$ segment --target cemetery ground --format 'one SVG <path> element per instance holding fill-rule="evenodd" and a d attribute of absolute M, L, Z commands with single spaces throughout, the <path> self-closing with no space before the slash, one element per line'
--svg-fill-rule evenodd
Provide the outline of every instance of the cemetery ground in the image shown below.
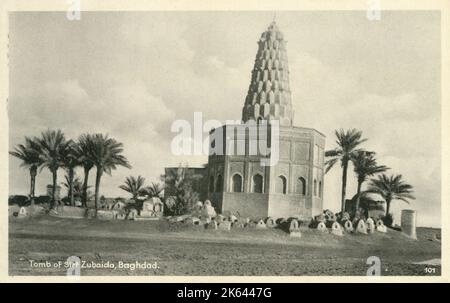
<path fill-rule="evenodd" d="M 182 223 L 170 223 L 165 220 L 135 222 L 124 220 L 103 221 L 99 220 L 59 218 L 44 215 L 25 219 L 9 218 L 9 275 L 66 275 L 66 269 L 53 267 L 31 266 L 31 260 L 42 263 L 64 261 L 70 256 L 78 256 L 88 264 L 135 264 L 135 262 L 157 264 L 156 268 L 139 269 L 123 268 L 83 268 L 80 275 L 194 275 L 198 276 L 217 275 L 228 275 L 235 276 L 248 275 L 267 276 L 272 275 L 291 276 L 312 275 L 361 276 L 365 275 L 370 265 L 366 264 L 368 256 L 376 256 L 381 259 L 381 275 L 440 275 L 441 270 L 440 263 L 434 264 L 431 260 L 439 260 L 441 256 L 440 229 L 424 228 L 417 228 L 418 240 L 410 240 L 398 231 L 389 229 L 386 234 L 378 233 L 368 235 L 346 234 L 342 237 L 301 227 L 302 238 L 291 237 L 285 231 L 275 228 L 262 230 L 233 228 L 229 231 L 207 229 Z"/>

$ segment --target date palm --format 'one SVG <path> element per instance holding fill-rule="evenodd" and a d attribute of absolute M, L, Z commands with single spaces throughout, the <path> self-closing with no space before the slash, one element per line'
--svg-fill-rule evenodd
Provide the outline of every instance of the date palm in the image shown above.
<path fill-rule="evenodd" d="M 75 168 L 81 164 L 80 158 L 79 149 L 76 143 L 72 141 L 71 141 L 63 158 L 63 166 L 67 171 L 68 191 L 68 195 L 70 199 L 70 203 L 73 207 L 75 205 L 74 200 L 74 194 L 73 187 L 75 172 Z"/>
<path fill-rule="evenodd" d="M 74 198 L 78 198 L 82 199 L 84 193 L 83 188 L 83 183 L 79 177 L 75 176 L 73 180 L 72 190 L 73 192 Z M 63 186 L 69 190 L 70 186 L 69 176 L 67 175 L 65 175 L 65 182 L 63 182 Z M 93 196 L 91 191 L 87 190 L 87 192 L 88 198 L 92 198 Z M 88 186 L 88 190 L 90 187 L 91 186 Z"/>
<path fill-rule="evenodd" d="M 379 194 L 385 199 L 386 203 L 386 215 L 389 214 L 391 202 L 394 200 L 401 200 L 409 204 L 409 199 L 416 199 L 413 195 L 413 186 L 404 182 L 406 181 L 402 180 L 402 175 L 393 175 L 389 176 L 382 174 L 375 178 L 371 179 L 369 187 L 366 192 Z"/>
<path fill-rule="evenodd" d="M 111 171 L 115 169 L 119 166 L 123 166 L 131 169 L 131 167 L 127 159 L 123 155 L 123 144 L 103 134 L 93 134 L 90 142 L 87 155 L 92 162 L 96 169 L 95 194 L 95 208 L 97 211 L 99 204 L 99 191 L 101 178 L 104 172 L 111 175 Z"/>
<path fill-rule="evenodd" d="M 353 164 L 355 174 L 357 175 L 357 189 L 356 202 L 356 206 L 355 210 L 359 209 L 361 189 L 362 185 L 367 179 L 369 177 L 374 175 L 378 173 L 384 172 L 390 168 L 383 165 L 378 165 L 375 156 L 375 152 L 361 151 L 357 152 L 351 160 Z"/>
<path fill-rule="evenodd" d="M 21 160 L 22 160 L 21 166 L 29 169 L 30 175 L 30 194 L 29 194 L 32 206 L 34 204 L 35 192 L 35 184 L 36 178 L 38 171 L 39 166 L 41 166 L 42 162 L 40 155 L 39 144 L 35 141 L 37 140 L 25 137 L 25 144 L 20 144 L 15 147 L 14 150 L 9 152 L 9 154 Z"/>
<path fill-rule="evenodd" d="M 153 181 L 151 185 L 146 187 L 141 190 L 141 193 L 148 196 L 149 198 L 156 197 L 162 199 L 162 193 L 164 189 L 159 183 L 155 183 Z"/>
<path fill-rule="evenodd" d="M 92 168 L 95 165 L 90 157 L 90 149 L 93 143 L 92 135 L 88 134 L 84 134 L 79 137 L 77 146 L 78 150 L 79 158 L 82 168 L 83 166 L 84 176 L 82 190 L 82 204 L 85 208 L 87 206 L 88 196 L 88 185 L 89 173 Z"/>
<path fill-rule="evenodd" d="M 343 213 L 345 210 L 345 201 L 346 191 L 347 175 L 348 165 L 349 161 L 353 158 L 360 149 L 356 148 L 368 139 L 362 139 L 362 132 L 355 129 L 352 129 L 345 131 L 342 129 L 334 131 L 337 138 L 336 142 L 337 146 L 336 148 L 332 150 L 326 151 L 325 156 L 329 158 L 325 163 L 326 167 L 326 173 L 338 162 L 340 162 L 342 169 L 342 181 L 341 204 L 341 209 Z"/>
<path fill-rule="evenodd" d="M 52 175 L 52 186 L 51 207 L 54 207 L 56 200 L 57 172 L 60 167 L 64 166 L 64 157 L 68 154 L 69 146 L 74 143 L 70 140 L 66 140 L 65 136 L 61 130 L 47 130 L 41 134 L 41 137 L 37 139 L 37 141 L 40 147 L 40 155 L 42 162 L 42 167 L 48 168 Z"/>
<path fill-rule="evenodd" d="M 134 176 L 132 176 L 126 177 L 124 184 L 125 185 L 120 185 L 119 188 L 131 194 L 133 199 L 135 200 L 143 188 L 145 180 L 146 179 L 139 175 L 136 179 Z"/>

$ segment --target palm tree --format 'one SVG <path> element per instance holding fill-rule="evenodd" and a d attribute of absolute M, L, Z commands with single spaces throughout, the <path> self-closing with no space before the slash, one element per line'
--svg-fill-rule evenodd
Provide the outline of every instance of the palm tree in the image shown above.
<path fill-rule="evenodd" d="M 137 178 L 136 178 L 132 176 L 126 177 L 124 184 L 125 185 L 120 185 L 119 188 L 132 194 L 132 198 L 135 200 L 143 188 L 145 180 L 146 179 L 139 175 Z"/>
<path fill-rule="evenodd" d="M 79 149 L 76 143 L 72 141 L 69 145 L 66 153 L 63 158 L 63 165 L 66 170 L 67 170 L 68 176 L 68 195 L 70 199 L 70 203 L 73 207 L 75 205 L 74 203 L 73 180 L 74 180 L 75 168 L 81 164 L 80 159 Z"/>
<path fill-rule="evenodd" d="M 341 128 L 338 132 L 336 129 L 335 133 L 337 140 L 336 142 L 338 146 L 333 150 L 326 151 L 325 156 L 331 158 L 326 161 L 326 174 L 339 160 L 342 168 L 342 184 L 341 205 L 341 209 L 343 213 L 345 210 L 345 201 L 346 191 L 347 175 L 348 163 L 355 155 L 358 150 L 357 147 L 368 139 L 361 139 L 362 135 L 362 132 L 355 129 L 352 129 L 345 131 Z"/>
<path fill-rule="evenodd" d="M 389 215 L 390 205 L 393 200 L 401 200 L 409 204 L 408 199 L 416 199 L 413 195 L 413 186 L 404 182 L 401 174 L 388 176 L 384 174 L 379 175 L 377 179 L 371 179 L 369 187 L 365 192 L 374 193 L 380 194 L 386 201 L 386 215 Z"/>
<path fill-rule="evenodd" d="M 63 159 L 67 155 L 69 147 L 72 143 L 72 140 L 67 141 L 64 135 L 61 130 L 48 130 L 43 132 L 41 136 L 38 140 L 41 152 L 40 155 L 42 162 L 43 167 L 47 167 L 52 174 L 52 187 L 51 208 L 55 205 L 56 200 L 57 172 L 60 167 L 64 165 Z"/>
<path fill-rule="evenodd" d="M 383 165 L 378 165 L 375 158 L 375 152 L 361 151 L 357 152 L 351 160 L 353 164 L 354 168 L 354 172 L 356 173 L 357 177 L 357 185 L 356 206 L 355 210 L 359 209 L 361 189 L 363 183 L 366 181 L 367 177 L 375 175 L 375 174 L 383 172 L 389 169 L 389 168 Z"/>
<path fill-rule="evenodd" d="M 199 197 L 198 193 L 194 191 L 192 184 L 200 177 L 196 175 L 186 167 L 181 167 L 181 166 L 176 169 L 168 170 L 166 175 L 163 175 L 162 178 L 164 178 L 166 186 L 165 189 L 167 196 L 171 198 L 165 201 L 166 205 L 166 209 L 170 211 L 174 215 L 180 215 L 184 214 L 197 202 Z M 171 204 L 168 204 L 169 200 Z"/>
<path fill-rule="evenodd" d="M 93 141 L 89 145 L 88 156 L 96 168 L 95 197 L 95 208 L 97 211 L 99 204 L 99 191 L 101 178 L 104 172 L 111 174 L 112 170 L 117 168 L 117 166 L 123 166 L 128 168 L 132 168 L 131 167 L 126 158 L 122 155 L 123 149 L 123 144 L 119 142 L 112 138 L 109 138 L 108 135 L 100 134 L 93 134 L 91 140 Z"/>
<path fill-rule="evenodd" d="M 80 178 L 79 178 L 76 176 L 75 175 L 72 184 L 72 189 L 74 197 L 74 198 L 78 198 L 82 199 L 84 194 L 83 187 L 83 183 Z M 70 185 L 69 176 L 67 175 L 65 175 L 65 182 L 63 182 L 63 186 L 65 186 L 69 191 Z M 87 193 L 88 199 L 92 198 L 93 196 L 91 191 L 87 190 Z M 88 186 L 88 190 L 90 187 L 92 186 Z"/>
<path fill-rule="evenodd" d="M 31 204 L 34 205 L 35 191 L 35 182 L 37 174 L 37 170 L 42 163 L 40 156 L 39 146 L 35 139 L 30 139 L 32 138 L 25 137 L 25 144 L 20 144 L 16 146 L 14 150 L 9 152 L 12 156 L 16 157 L 22 161 L 21 166 L 29 169 L 30 173 L 30 196 Z"/>
<path fill-rule="evenodd" d="M 162 193 L 164 189 L 165 188 L 158 183 L 151 182 L 153 183 L 151 185 L 146 187 L 141 190 L 141 193 L 148 196 L 149 198 L 156 197 L 162 199 Z"/>
<path fill-rule="evenodd" d="M 78 148 L 78 153 L 80 157 L 79 160 L 83 167 L 84 173 L 84 177 L 82 191 L 82 203 L 84 207 L 87 207 L 88 195 L 88 183 L 89 173 L 92 168 L 94 164 L 92 160 L 89 156 L 89 151 L 92 145 L 92 135 L 88 134 L 84 134 L 79 137 L 77 146 Z"/>

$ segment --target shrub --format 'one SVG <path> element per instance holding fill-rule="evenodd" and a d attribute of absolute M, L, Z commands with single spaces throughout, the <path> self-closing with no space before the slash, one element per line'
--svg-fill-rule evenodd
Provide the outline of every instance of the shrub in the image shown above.
<path fill-rule="evenodd" d="M 390 227 L 391 225 L 392 227 L 393 221 L 393 215 L 389 213 L 385 215 L 382 219 L 382 220 L 384 224 L 385 225 Z"/>
<path fill-rule="evenodd" d="M 15 204 L 20 206 L 24 206 L 29 202 L 29 198 L 27 196 L 21 195 L 14 195 L 9 197 L 8 202 L 9 205 L 13 205 Z"/>

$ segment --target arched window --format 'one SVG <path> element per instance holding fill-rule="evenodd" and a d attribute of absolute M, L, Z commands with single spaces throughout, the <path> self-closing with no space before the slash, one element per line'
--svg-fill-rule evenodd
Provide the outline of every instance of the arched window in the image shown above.
<path fill-rule="evenodd" d="M 317 196 L 317 182 L 315 178 L 314 181 L 314 196 Z"/>
<path fill-rule="evenodd" d="M 210 176 L 209 183 L 209 192 L 212 192 L 210 193 L 214 192 L 214 177 L 212 176 Z"/>
<path fill-rule="evenodd" d="M 302 195 L 306 195 L 306 180 L 302 177 L 301 177 L 297 179 L 297 187 L 296 191 L 297 193 L 301 193 Z"/>
<path fill-rule="evenodd" d="M 319 197 L 322 197 L 322 183 L 323 182 L 319 181 L 319 192 L 318 193 Z"/>
<path fill-rule="evenodd" d="M 223 190 L 223 179 L 222 175 L 218 175 L 217 177 L 216 184 L 216 192 L 222 192 Z"/>
<path fill-rule="evenodd" d="M 241 175 L 236 173 L 236 174 L 233 175 L 232 180 L 232 192 L 242 192 L 242 177 Z"/>
<path fill-rule="evenodd" d="M 263 179 L 262 175 L 258 174 L 257 174 L 253 176 L 253 182 L 252 191 L 255 193 L 263 193 Z"/>
<path fill-rule="evenodd" d="M 277 178 L 276 182 L 275 191 L 277 193 L 281 193 L 286 194 L 287 190 L 287 182 L 285 177 L 281 175 Z"/>

